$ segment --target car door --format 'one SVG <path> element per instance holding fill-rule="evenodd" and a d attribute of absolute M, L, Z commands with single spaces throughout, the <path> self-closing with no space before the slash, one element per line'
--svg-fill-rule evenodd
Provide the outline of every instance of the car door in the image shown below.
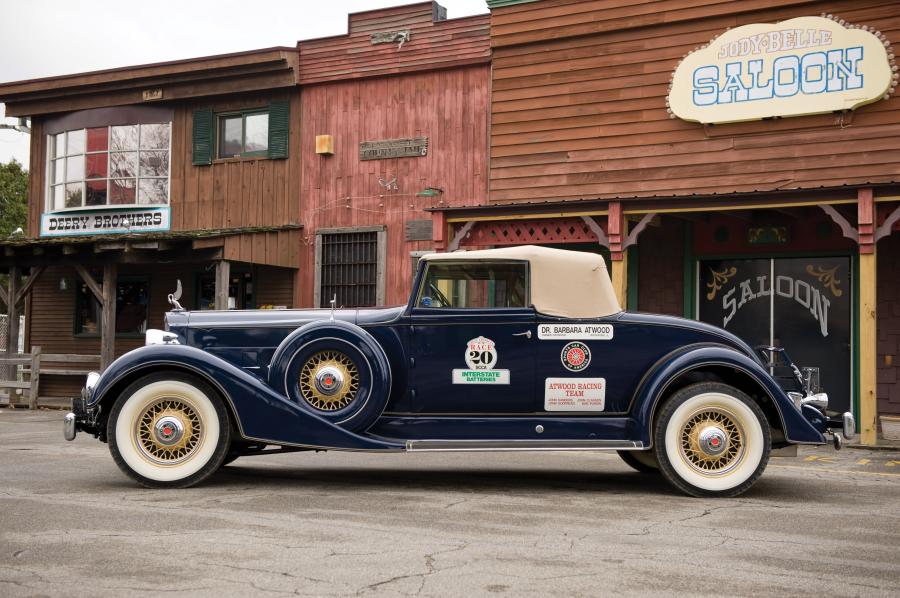
<path fill-rule="evenodd" d="M 442 263 L 429 263 L 410 314 L 411 399 L 414 412 L 431 414 L 502 415 L 534 412 L 535 313 L 527 301 L 527 263 Z"/>

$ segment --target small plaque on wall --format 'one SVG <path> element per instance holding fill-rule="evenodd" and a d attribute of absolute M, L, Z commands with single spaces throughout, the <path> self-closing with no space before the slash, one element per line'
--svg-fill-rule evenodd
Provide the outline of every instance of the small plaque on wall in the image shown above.
<path fill-rule="evenodd" d="M 410 220 L 406 221 L 405 225 L 406 241 L 410 241 L 431 240 L 433 235 L 433 227 L 431 219 L 426 219 L 422 220 Z"/>
<path fill-rule="evenodd" d="M 409 138 L 388 140 L 370 141 L 365 141 L 360 143 L 360 160 L 375 160 L 405 157 L 421 157 L 427 155 L 428 145 L 428 137 L 418 137 L 416 138 Z"/>

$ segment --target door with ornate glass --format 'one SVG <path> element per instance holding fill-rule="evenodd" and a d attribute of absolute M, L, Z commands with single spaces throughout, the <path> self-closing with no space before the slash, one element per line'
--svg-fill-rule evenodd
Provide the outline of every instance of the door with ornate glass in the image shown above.
<path fill-rule="evenodd" d="M 784 347 L 797 367 L 819 367 L 820 387 L 829 395 L 831 411 L 850 411 L 852 390 L 852 282 L 851 259 L 847 256 L 832 257 L 701 260 L 698 265 L 699 278 L 697 308 L 698 319 L 724 328 L 742 338 L 752 346 L 769 345 Z"/>

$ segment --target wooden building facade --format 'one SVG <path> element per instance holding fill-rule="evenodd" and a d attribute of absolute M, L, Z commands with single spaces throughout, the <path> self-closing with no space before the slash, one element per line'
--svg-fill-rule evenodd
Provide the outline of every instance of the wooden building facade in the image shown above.
<path fill-rule="evenodd" d="M 900 215 L 900 100 L 893 95 L 898 80 L 891 42 L 900 41 L 900 4 L 892 0 L 845 0 L 636 0 L 490 0 L 492 67 L 489 199 L 485 204 L 437 206 L 434 211 L 437 248 L 446 249 L 537 243 L 601 252 L 610 258 L 614 286 L 627 308 L 702 319 L 733 331 L 753 344 L 783 345 L 800 366 L 817 366 L 834 408 L 855 410 L 864 442 L 875 442 L 879 415 L 900 415 L 897 354 L 900 313 L 894 300 L 900 281 L 895 265 L 900 247 L 897 223 Z M 864 82 L 883 81 L 880 92 L 867 100 L 828 108 L 828 92 Z M 715 103 L 718 117 L 679 118 L 680 105 Z M 799 93 L 809 107 L 783 116 L 783 97 Z M 772 111 L 757 118 L 737 118 L 757 99 Z M 876 49 L 850 68 L 843 61 L 861 49 L 858 39 Z M 710 60 L 683 77 L 677 69 L 701 57 Z M 789 48 L 797 55 L 776 61 L 768 84 L 762 71 Z M 833 61 L 818 70 L 808 65 L 820 58 Z M 697 95 L 678 96 L 685 82 Z M 805 95 L 819 81 L 821 96 Z M 799 66 L 793 79 L 788 64 Z"/>

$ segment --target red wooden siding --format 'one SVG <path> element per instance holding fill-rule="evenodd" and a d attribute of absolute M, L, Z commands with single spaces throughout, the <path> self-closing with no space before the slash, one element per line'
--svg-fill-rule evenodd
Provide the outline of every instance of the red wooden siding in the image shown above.
<path fill-rule="evenodd" d="M 900 350 L 900 234 L 895 233 L 878 243 L 877 330 L 877 388 L 878 412 L 885 414 L 900 414 Z"/>
<path fill-rule="evenodd" d="M 900 97 L 861 107 L 842 124 L 840 116 L 823 115 L 705 127 L 668 117 L 665 103 L 670 75 L 683 55 L 732 27 L 759 22 L 776 22 L 797 16 L 833 13 L 850 22 L 873 26 L 900 43 L 900 14 L 895 1 L 867 0 L 822 2 L 758 0 L 670 0 L 623 3 L 610 0 L 547 0 L 495 9 L 492 15 L 493 61 L 490 200 L 499 201 L 666 196 L 794 189 L 900 180 Z"/>
<path fill-rule="evenodd" d="M 440 199 L 415 196 L 428 186 L 444 189 L 443 199 L 450 204 L 479 203 L 486 201 L 489 67 L 472 66 L 454 69 L 304 87 L 302 91 L 302 219 L 306 239 L 301 252 L 301 305 L 312 305 L 314 280 L 314 233 L 317 228 L 350 227 L 386 224 L 388 233 L 386 303 L 405 302 L 410 287 L 410 251 L 433 248 L 432 241 L 405 242 L 405 221 L 431 219 L 422 209 L 437 204 Z M 359 161 L 359 142 L 419 136 L 428 136 L 428 156 L 422 157 Z M 334 135 L 335 154 L 331 156 L 314 154 L 316 134 Z M 398 190 L 387 191 L 378 180 L 388 182 L 396 177 Z"/>
<path fill-rule="evenodd" d="M 490 59 L 489 31 L 491 18 L 487 14 L 457 19 L 433 21 L 434 2 L 388 8 L 350 15 L 347 35 L 298 42 L 300 57 L 299 79 L 302 85 L 326 81 L 377 76 L 479 63 L 488 63 Z M 397 43 L 371 44 L 372 33 L 395 31 L 409 28 L 412 38 L 399 49 Z"/>

